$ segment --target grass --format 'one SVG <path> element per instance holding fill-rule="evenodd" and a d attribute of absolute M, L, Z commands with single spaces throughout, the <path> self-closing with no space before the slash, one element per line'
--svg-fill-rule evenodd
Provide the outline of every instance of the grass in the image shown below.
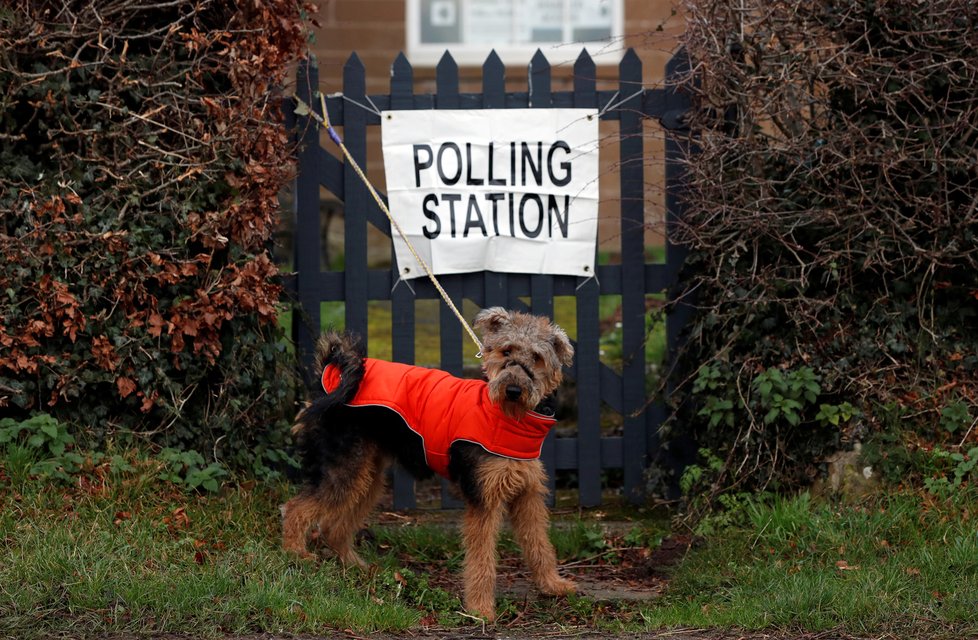
<path fill-rule="evenodd" d="M 855 634 L 876 634 L 883 630 L 893 633 L 913 635 L 913 629 L 924 628 L 934 635 L 947 630 L 951 637 L 978 632 L 978 537 L 974 520 L 976 500 L 961 498 L 962 504 L 935 501 L 930 495 L 906 492 L 880 496 L 855 506 L 816 502 L 805 495 L 792 499 L 778 499 L 767 505 L 754 504 L 746 508 L 746 522 L 713 539 L 687 557 L 674 574 L 667 597 L 642 613 L 650 626 L 680 626 L 737 627 L 747 629 L 779 628 L 818 631 L 840 628 Z"/>
<path fill-rule="evenodd" d="M 460 612 L 459 575 L 462 559 L 455 516 L 438 512 L 374 525 L 362 553 L 376 568 L 369 573 L 345 572 L 329 560 L 317 565 L 292 560 L 279 549 L 278 505 L 292 492 L 284 483 L 230 482 L 217 493 L 196 493 L 159 479 L 160 462 L 129 451 L 86 464 L 65 483 L 25 474 L 31 451 L 10 446 L 0 451 L 0 636 L 88 635 L 102 633 L 185 633 L 213 637 L 249 633 L 324 634 L 349 629 L 357 633 L 398 632 L 432 626 L 454 628 L 477 624 Z M 877 497 L 854 507 L 811 499 L 743 500 L 732 525 L 702 539 L 671 568 L 672 577 L 662 597 L 640 602 L 597 601 L 585 596 L 564 599 L 505 597 L 499 602 L 500 624 L 529 629 L 572 628 L 621 632 L 697 627 L 813 632 L 835 630 L 856 634 L 894 633 L 901 637 L 961 637 L 978 632 L 978 534 L 975 527 L 978 499 L 963 492 L 950 501 L 910 492 Z M 552 536 L 561 561 L 580 577 L 648 581 L 648 555 L 670 531 L 661 516 L 628 509 L 604 511 L 558 513 Z M 507 533 L 500 544 L 503 567 L 516 567 L 518 549 Z"/>
<path fill-rule="evenodd" d="M 292 561 L 277 549 L 277 501 L 284 497 L 284 487 L 229 487 L 217 496 L 189 495 L 173 487 L 158 487 L 144 481 L 149 466 L 143 463 L 141 471 L 80 489 L 58 488 L 36 484 L 4 488 L 6 508 L 0 521 L 0 632 L 25 636 L 66 632 L 203 633 L 211 635 L 287 630 L 301 634 L 333 629 L 397 630 L 416 625 L 420 616 L 416 609 L 392 597 L 385 601 L 385 586 L 346 575 L 330 562 L 317 566 Z"/>

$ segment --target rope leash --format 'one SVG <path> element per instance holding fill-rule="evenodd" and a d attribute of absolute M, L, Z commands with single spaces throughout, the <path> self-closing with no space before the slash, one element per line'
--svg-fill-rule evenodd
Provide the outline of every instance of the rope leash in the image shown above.
<path fill-rule="evenodd" d="M 320 91 L 319 96 L 321 105 L 322 117 L 294 93 L 293 98 L 298 104 L 296 115 L 309 115 L 320 125 L 325 128 L 330 139 L 339 147 L 345 158 L 365 185 L 379 207 L 385 214 L 417 262 L 421 265 L 429 279 L 468 334 L 478 349 L 477 358 L 482 356 L 483 345 L 475 333 L 439 282 L 428 264 L 423 260 L 407 237 L 401 226 L 394 218 L 378 193 L 359 165 L 349 152 L 342 139 L 330 123 L 325 102 L 325 97 Z"/>

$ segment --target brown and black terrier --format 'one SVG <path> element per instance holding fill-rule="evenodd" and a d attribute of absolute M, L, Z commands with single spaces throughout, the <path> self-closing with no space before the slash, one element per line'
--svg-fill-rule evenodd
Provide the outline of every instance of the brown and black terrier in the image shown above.
<path fill-rule="evenodd" d="M 543 440 L 553 423 L 552 395 L 562 380 L 562 367 L 572 363 L 573 349 L 564 331 L 545 318 L 495 307 L 479 312 L 474 325 L 483 336 L 483 370 L 487 380 L 461 379 L 441 371 L 366 358 L 358 340 L 350 334 L 327 333 L 319 340 L 317 357 L 326 394 L 302 411 L 294 431 L 299 438 L 306 481 L 298 495 L 282 506 L 284 548 L 308 559 L 307 537 L 314 527 L 345 565 L 365 566 L 353 548 L 354 536 L 382 494 L 388 467 L 395 461 L 420 480 L 437 473 L 455 482 L 466 503 L 463 525 L 464 567 L 464 601 L 467 610 L 490 621 L 495 620 L 496 548 L 504 511 L 508 509 L 514 533 L 535 583 L 545 594 L 560 595 L 574 592 L 574 583 L 558 575 L 555 551 L 548 537 L 549 513 L 544 500 L 548 492 L 544 467 L 538 458 Z"/>

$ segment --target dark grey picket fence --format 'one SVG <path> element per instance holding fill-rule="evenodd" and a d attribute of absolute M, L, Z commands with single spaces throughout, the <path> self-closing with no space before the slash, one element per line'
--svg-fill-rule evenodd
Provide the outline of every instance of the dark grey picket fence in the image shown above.
<path fill-rule="evenodd" d="M 355 52 L 344 66 L 341 93 L 325 100 L 330 121 L 341 128 L 346 146 L 361 167 L 367 167 L 367 128 L 381 124 L 377 110 L 551 108 L 591 108 L 600 110 L 602 120 L 619 122 L 621 264 L 597 266 L 595 278 L 481 272 L 438 278 L 459 309 L 466 298 L 480 307 L 499 306 L 553 316 L 555 295 L 576 297 L 576 358 L 566 375 L 577 383 L 577 435 L 567 437 L 548 436 L 542 456 L 552 479 L 556 470 L 575 470 L 580 506 L 601 504 L 603 471 L 621 470 L 625 495 L 634 502 L 642 498 L 647 462 L 654 458 L 670 463 L 659 451 L 658 430 L 666 415 L 662 402 L 646 402 L 646 294 L 666 291 L 675 282 L 683 257 L 681 248 L 667 242 L 666 263 L 647 263 L 644 243 L 646 163 L 642 120 L 655 117 L 665 128 L 679 128 L 688 105 L 686 97 L 673 89 L 678 74 L 686 73 L 689 65 L 681 51 L 668 62 L 665 88 L 643 89 L 642 62 L 631 49 L 620 60 L 618 90 L 597 90 L 595 64 L 585 50 L 575 61 L 573 91 L 551 91 L 551 66 L 539 51 L 530 62 L 528 91 L 506 92 L 504 64 L 494 52 L 482 67 L 482 93 L 460 93 L 458 67 L 447 52 L 437 67 L 435 94 L 414 94 L 413 68 L 402 54 L 393 63 L 389 95 L 365 95 L 365 69 Z M 293 103 L 285 109 L 300 141 L 299 170 L 294 192 L 295 229 L 294 250 L 295 278 L 290 281 L 298 304 L 293 326 L 303 370 L 310 371 L 314 342 L 320 326 L 320 304 L 327 301 L 345 302 L 345 327 L 367 336 L 368 301 L 390 301 L 392 313 L 392 359 L 412 364 L 415 360 L 416 300 L 440 298 L 432 283 L 420 278 L 410 286 L 394 286 L 398 272 L 393 256 L 391 269 L 367 268 L 367 224 L 391 236 L 390 223 L 353 170 L 320 147 L 320 132 L 310 116 L 292 116 Z M 320 186 L 344 203 L 344 268 L 338 271 L 321 270 Z M 599 299 L 601 295 L 621 295 L 621 334 L 624 363 L 620 374 L 600 361 Z M 463 368 L 463 329 L 444 303 L 440 305 L 440 368 L 460 376 Z M 680 144 L 667 137 L 665 159 L 667 231 L 682 214 Z M 297 71 L 297 96 L 318 112 L 320 81 L 315 63 L 305 63 Z M 413 482 L 403 473 L 394 473 L 395 508 L 415 506 Z M 600 423 L 602 403 L 622 415 L 624 426 L 621 436 L 603 436 Z M 673 313 L 667 320 L 667 338 L 671 346 L 677 341 L 682 319 Z M 456 504 L 443 491 L 443 506 Z"/>

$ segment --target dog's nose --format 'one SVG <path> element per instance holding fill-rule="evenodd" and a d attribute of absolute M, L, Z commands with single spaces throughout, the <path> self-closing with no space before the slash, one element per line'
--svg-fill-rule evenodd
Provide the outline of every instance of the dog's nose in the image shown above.
<path fill-rule="evenodd" d="M 522 388 L 516 385 L 507 385 L 505 391 L 507 399 L 511 401 L 515 401 L 519 399 L 522 394 Z"/>

